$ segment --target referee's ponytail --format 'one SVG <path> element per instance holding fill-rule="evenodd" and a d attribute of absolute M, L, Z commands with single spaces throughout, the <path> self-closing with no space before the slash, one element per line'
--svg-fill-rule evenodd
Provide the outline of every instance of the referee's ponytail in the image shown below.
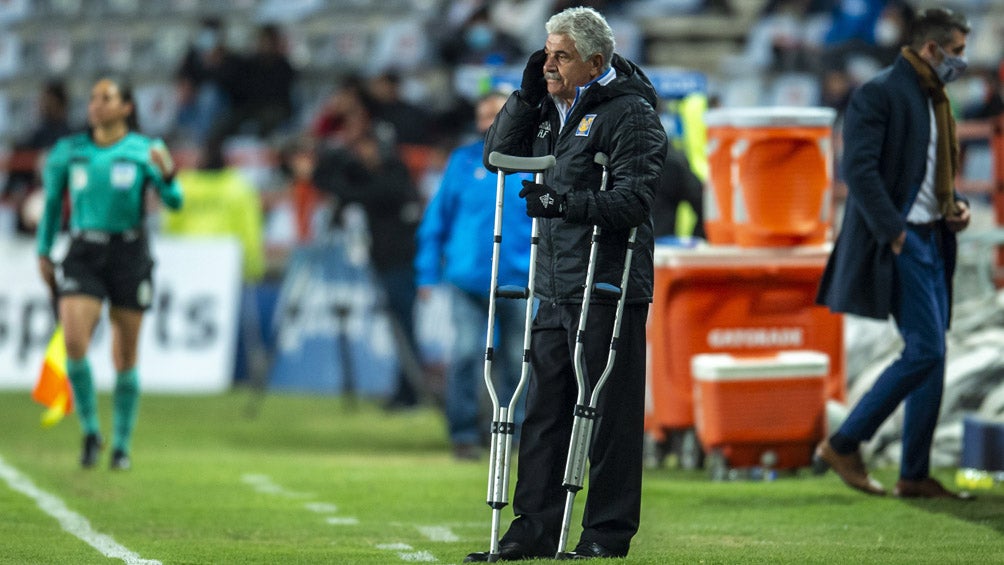
<path fill-rule="evenodd" d="M 134 97 L 132 85 L 126 79 L 110 77 L 108 78 L 117 85 L 123 102 L 130 103 L 132 107 L 132 111 L 126 118 L 126 124 L 129 130 L 133 132 L 140 132 L 140 128 L 138 118 L 138 108 Z"/>
<path fill-rule="evenodd" d="M 122 101 L 131 105 L 133 110 L 126 116 L 125 122 L 129 131 L 140 133 L 140 127 L 138 119 L 138 109 L 134 94 L 132 85 L 126 78 L 112 75 L 102 75 L 93 83 L 96 84 L 104 80 L 112 83 L 117 87 Z"/>

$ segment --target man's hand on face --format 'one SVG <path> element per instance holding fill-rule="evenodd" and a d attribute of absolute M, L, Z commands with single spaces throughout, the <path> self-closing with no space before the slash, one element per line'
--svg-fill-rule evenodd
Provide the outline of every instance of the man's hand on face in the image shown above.
<path fill-rule="evenodd" d="M 543 66 L 546 59 L 546 53 L 541 49 L 531 54 L 523 72 L 520 90 L 520 98 L 532 106 L 537 106 L 542 102 L 547 93 L 547 85 L 544 77 Z"/>

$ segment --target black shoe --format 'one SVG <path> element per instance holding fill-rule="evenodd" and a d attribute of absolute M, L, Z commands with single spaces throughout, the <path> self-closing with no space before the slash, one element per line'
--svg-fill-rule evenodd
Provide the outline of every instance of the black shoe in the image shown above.
<path fill-rule="evenodd" d="M 131 461 L 127 453 L 123 450 L 115 449 L 112 454 L 110 464 L 110 469 L 115 470 L 129 470 L 131 467 Z"/>
<path fill-rule="evenodd" d="M 91 433 L 84 436 L 80 461 L 83 468 L 91 468 L 96 464 L 98 459 L 100 450 L 102 449 L 103 443 L 99 434 L 95 433 Z"/>
<path fill-rule="evenodd" d="M 572 559 L 614 558 L 625 557 L 628 552 L 617 552 L 609 549 L 595 542 L 580 543 L 572 554 Z"/>
<path fill-rule="evenodd" d="M 482 450 L 478 445 L 465 443 L 461 443 L 453 445 L 453 458 L 459 461 L 478 461 L 482 455 Z"/>
<path fill-rule="evenodd" d="M 397 394 L 384 402 L 382 407 L 384 411 L 391 412 L 398 412 L 410 410 L 417 408 L 419 405 L 417 399 L 399 394 Z"/>
<path fill-rule="evenodd" d="M 518 542 L 512 541 L 500 543 L 497 561 L 513 561 L 533 559 L 544 557 L 553 557 L 553 552 L 549 551 L 545 552 L 531 550 Z M 466 555 L 464 562 L 486 562 L 490 561 L 490 556 L 489 552 L 477 552 Z"/>

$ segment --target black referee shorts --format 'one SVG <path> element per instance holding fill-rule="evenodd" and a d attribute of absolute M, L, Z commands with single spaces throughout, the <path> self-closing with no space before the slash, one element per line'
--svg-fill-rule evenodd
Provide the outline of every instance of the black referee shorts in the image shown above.
<path fill-rule="evenodd" d="M 73 234 L 68 251 L 56 271 L 57 290 L 60 296 L 77 295 L 81 294 L 95 297 L 101 300 L 107 298 L 112 306 L 145 311 L 151 307 L 153 294 L 152 275 L 154 262 L 150 253 L 147 237 L 141 229 L 118 234 L 109 234 L 104 232 L 84 231 Z"/>

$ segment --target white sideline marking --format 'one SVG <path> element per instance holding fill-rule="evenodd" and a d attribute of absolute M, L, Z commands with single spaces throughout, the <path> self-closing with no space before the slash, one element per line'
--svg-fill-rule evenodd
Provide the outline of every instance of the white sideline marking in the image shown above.
<path fill-rule="evenodd" d="M 267 475 L 259 474 L 249 474 L 242 475 L 241 479 L 244 483 L 252 486 L 259 493 L 285 496 L 295 498 L 309 497 L 312 494 L 293 491 L 288 490 L 274 482 Z"/>
<path fill-rule="evenodd" d="M 437 560 L 434 555 L 427 551 L 418 551 L 410 553 L 399 552 L 398 555 L 403 561 L 414 562 L 436 562 Z"/>
<path fill-rule="evenodd" d="M 304 506 L 306 509 L 316 513 L 337 513 L 338 508 L 335 504 L 320 502 L 313 502 L 304 504 Z"/>
<path fill-rule="evenodd" d="M 306 497 L 311 495 L 288 490 L 276 483 L 269 476 L 262 474 L 246 473 L 241 476 L 242 482 L 251 486 L 257 491 L 264 494 L 278 495 L 290 497 Z M 396 552 L 399 559 L 406 562 L 438 562 L 437 558 L 429 551 L 414 551 L 410 545 L 402 543 L 377 544 L 378 549 Z M 424 536 L 433 541 L 446 542 L 457 541 L 461 539 L 453 533 L 448 526 L 415 526 Z M 335 513 L 339 510 L 337 505 L 323 502 L 308 502 L 303 504 L 304 509 L 320 514 Z M 349 516 L 330 516 L 325 519 L 327 524 L 351 526 L 360 524 L 358 518 Z M 158 561 L 144 565 L 160 565 Z"/>
<path fill-rule="evenodd" d="M 485 526 L 486 521 L 469 521 L 465 522 L 446 522 L 441 525 L 451 528 L 458 528 L 469 529 L 473 528 L 480 529 Z M 413 527 L 416 525 L 412 522 L 390 521 L 386 524 L 396 527 Z"/>
<path fill-rule="evenodd" d="M 436 542 L 453 542 L 460 541 L 460 539 L 448 526 L 415 526 L 421 534 L 430 540 Z"/>
<path fill-rule="evenodd" d="M 40 509 L 58 521 L 64 530 L 93 547 L 107 557 L 120 559 L 131 565 L 162 565 L 160 561 L 143 558 L 116 542 L 112 537 L 95 531 L 86 518 L 69 509 L 61 499 L 40 489 L 27 477 L 14 468 L 6 464 L 0 456 L 0 475 L 12 490 L 19 492 L 34 500 Z"/>
<path fill-rule="evenodd" d="M 359 521 L 356 517 L 339 517 L 329 517 L 325 520 L 328 524 L 337 525 L 358 525 Z"/>
<path fill-rule="evenodd" d="M 378 544 L 376 549 L 396 551 L 399 558 L 404 561 L 413 562 L 437 562 L 436 557 L 427 551 L 411 551 L 413 546 L 403 543 L 394 543 L 390 544 Z"/>

